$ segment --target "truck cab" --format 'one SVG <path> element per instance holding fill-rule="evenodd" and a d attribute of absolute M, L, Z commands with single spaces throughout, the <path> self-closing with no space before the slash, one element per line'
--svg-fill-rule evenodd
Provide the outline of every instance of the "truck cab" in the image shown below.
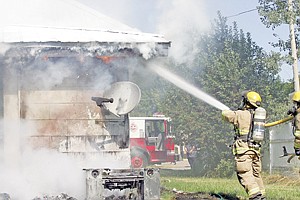
<path fill-rule="evenodd" d="M 175 147 L 174 140 L 175 138 L 171 130 L 171 118 L 160 115 L 155 115 L 152 117 L 129 117 L 130 129 L 130 141 L 131 163 L 132 168 L 138 168 L 145 167 L 152 164 L 159 164 L 165 162 L 175 162 Z"/>

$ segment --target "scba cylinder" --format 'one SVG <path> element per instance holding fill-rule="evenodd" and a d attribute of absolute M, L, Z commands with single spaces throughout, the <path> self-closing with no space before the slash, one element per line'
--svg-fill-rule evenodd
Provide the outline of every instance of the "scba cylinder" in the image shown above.
<path fill-rule="evenodd" d="M 266 111 L 264 108 L 260 107 L 258 107 L 255 111 L 253 119 L 253 129 L 252 140 L 255 141 L 259 142 L 263 140 L 264 139 L 265 129 Z"/>

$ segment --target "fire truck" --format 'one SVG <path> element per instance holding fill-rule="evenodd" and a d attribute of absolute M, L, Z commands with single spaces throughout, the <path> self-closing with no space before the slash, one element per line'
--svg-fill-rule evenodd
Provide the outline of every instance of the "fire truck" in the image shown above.
<path fill-rule="evenodd" d="M 145 167 L 152 164 L 157 164 L 165 162 L 176 162 L 175 147 L 174 141 L 175 137 L 172 133 L 171 128 L 171 118 L 163 115 L 153 115 L 153 117 L 129 117 L 130 125 L 130 140 L 131 162 L 131 166 L 134 168 L 138 168 Z"/>

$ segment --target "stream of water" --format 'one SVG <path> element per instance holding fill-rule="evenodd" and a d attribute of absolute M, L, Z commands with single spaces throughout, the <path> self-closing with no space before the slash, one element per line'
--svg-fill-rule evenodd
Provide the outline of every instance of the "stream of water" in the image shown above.
<path fill-rule="evenodd" d="M 187 82 L 183 80 L 183 79 L 167 70 L 159 66 L 155 65 L 150 65 L 152 66 L 149 66 L 151 70 L 155 72 L 156 74 L 172 83 L 178 87 L 194 96 L 199 99 L 220 110 L 229 110 L 229 107 L 228 107 L 222 103 L 204 92 Z"/>

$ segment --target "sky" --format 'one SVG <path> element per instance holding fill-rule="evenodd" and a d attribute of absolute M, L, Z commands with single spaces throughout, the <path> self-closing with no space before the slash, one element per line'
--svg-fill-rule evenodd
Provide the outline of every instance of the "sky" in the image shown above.
<path fill-rule="evenodd" d="M 167 39 L 171 38 L 172 44 L 172 48 L 179 52 L 181 48 L 176 48 L 176 43 L 180 35 L 177 31 L 180 32 L 191 27 L 205 31 L 209 29 L 210 23 L 217 17 L 217 11 L 220 11 L 223 16 L 228 17 L 228 25 L 232 25 L 233 20 L 237 22 L 238 28 L 243 29 L 244 32 L 250 32 L 253 40 L 255 42 L 262 47 L 268 52 L 277 50 L 268 43 L 277 41 L 273 34 L 274 32 L 282 38 L 287 38 L 289 33 L 288 26 L 286 25 L 276 29 L 274 31 L 265 27 L 260 20 L 257 10 L 245 12 L 254 9 L 258 6 L 258 0 L 172 0 L 143 0 L 145 1 L 137 0 L 78 0 L 79 2 L 95 9 L 96 10 L 132 27 L 136 28 L 144 32 L 155 33 L 165 35 Z M 286 65 L 282 67 L 280 75 L 285 80 L 293 77 L 292 71 L 292 67 Z"/>

